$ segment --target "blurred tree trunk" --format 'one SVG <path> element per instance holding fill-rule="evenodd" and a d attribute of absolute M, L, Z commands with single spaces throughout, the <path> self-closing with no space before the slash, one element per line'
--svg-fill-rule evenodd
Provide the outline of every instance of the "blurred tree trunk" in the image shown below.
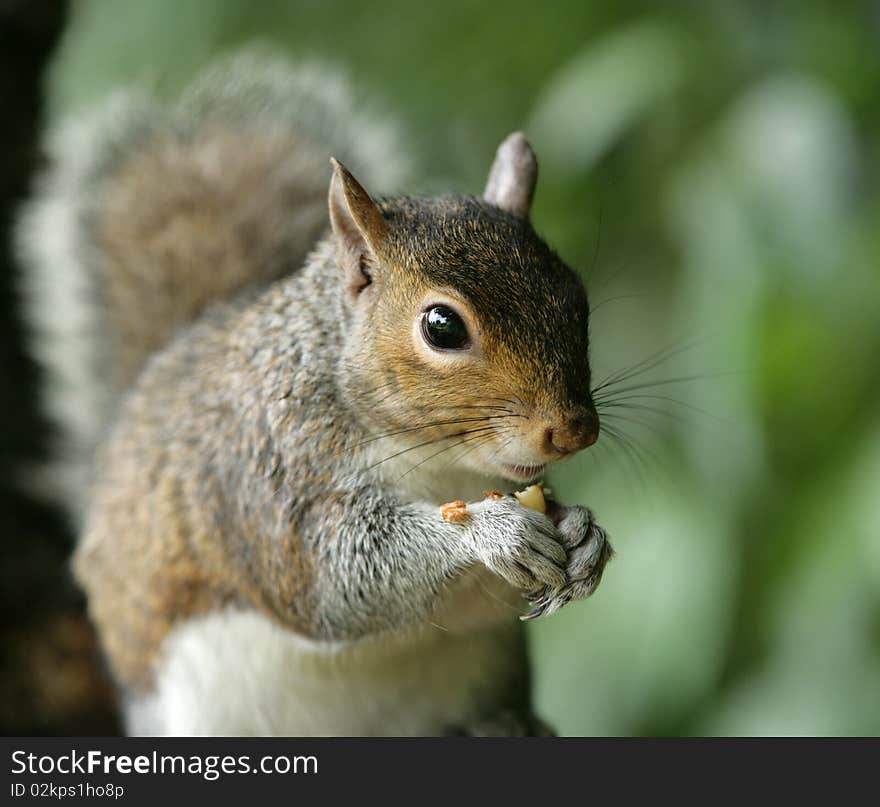
<path fill-rule="evenodd" d="M 0 96 L 3 100 L 3 125 L 0 129 L 0 415 L 0 657 L 0 732 L 6 735 L 113 733 L 118 731 L 112 691 L 97 650 L 94 634 L 85 616 L 83 599 L 72 580 L 67 565 L 73 539 L 59 514 L 27 497 L 18 483 L 17 471 L 23 464 L 37 460 L 45 450 L 47 425 L 39 415 L 35 385 L 38 372 L 25 353 L 23 328 L 16 309 L 15 268 L 9 236 L 16 209 L 25 196 L 38 161 L 43 97 L 43 73 L 63 28 L 68 4 L 60 0 L 0 0 Z"/>

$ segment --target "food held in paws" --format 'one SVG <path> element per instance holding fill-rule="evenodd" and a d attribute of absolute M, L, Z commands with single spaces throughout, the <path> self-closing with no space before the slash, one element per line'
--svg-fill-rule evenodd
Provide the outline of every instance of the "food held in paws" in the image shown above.
<path fill-rule="evenodd" d="M 534 484 L 521 491 L 518 491 L 513 494 L 522 506 L 541 513 L 546 513 L 547 509 L 543 488 L 541 484 Z"/>
<path fill-rule="evenodd" d="M 463 501 L 459 500 L 455 500 L 444 504 L 440 507 L 441 516 L 445 521 L 454 522 L 459 522 L 464 520 L 468 517 L 467 510 L 467 504 Z"/>

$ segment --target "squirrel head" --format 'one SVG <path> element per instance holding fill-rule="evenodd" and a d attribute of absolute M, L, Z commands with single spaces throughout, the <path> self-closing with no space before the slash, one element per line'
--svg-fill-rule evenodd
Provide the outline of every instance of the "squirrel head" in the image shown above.
<path fill-rule="evenodd" d="M 345 167 L 334 160 L 329 202 L 342 294 L 341 315 L 344 321 L 343 389 L 355 411 L 379 440 L 395 440 L 403 457 L 411 446 L 413 461 L 460 467 L 521 482 L 540 477 L 548 463 L 563 459 L 595 442 L 600 427 L 590 392 L 587 292 L 575 273 L 538 236 L 528 220 L 537 174 L 536 158 L 525 138 L 516 132 L 500 145 L 483 196 L 447 196 L 423 199 L 404 197 L 375 201 Z"/>

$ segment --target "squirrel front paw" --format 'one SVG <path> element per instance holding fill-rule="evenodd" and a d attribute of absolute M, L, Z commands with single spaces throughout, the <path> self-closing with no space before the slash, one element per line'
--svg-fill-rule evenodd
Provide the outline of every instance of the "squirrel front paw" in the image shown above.
<path fill-rule="evenodd" d="M 548 585 L 528 596 L 533 609 L 522 618 L 528 620 L 554 613 L 573 600 L 584 599 L 592 595 L 600 583 L 605 566 L 614 553 L 604 529 L 596 523 L 593 511 L 580 505 L 566 506 L 554 503 L 548 514 L 556 526 L 567 554 L 566 567 L 567 581 L 561 586 Z"/>
<path fill-rule="evenodd" d="M 475 559 L 519 589 L 528 592 L 560 589 L 565 586 L 568 554 L 563 545 L 563 536 L 546 515 L 525 508 L 515 498 L 506 496 L 502 498 L 491 498 L 468 506 L 469 520 L 465 530 Z"/>

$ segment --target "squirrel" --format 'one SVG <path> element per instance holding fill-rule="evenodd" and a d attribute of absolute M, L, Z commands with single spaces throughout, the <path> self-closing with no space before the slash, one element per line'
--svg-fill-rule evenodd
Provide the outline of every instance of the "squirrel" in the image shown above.
<path fill-rule="evenodd" d="M 18 224 L 18 243 L 35 352 L 45 367 L 47 407 L 60 429 L 56 480 L 79 536 L 72 562 L 118 690 L 128 733 L 157 735 L 347 735 L 536 734 L 550 731 L 533 712 L 522 615 L 548 614 L 595 591 L 613 549 L 588 507 L 549 502 L 546 515 L 527 509 L 511 496 L 483 493 L 541 479 L 547 467 L 595 443 L 600 427 L 591 397 L 587 293 L 574 271 L 538 236 L 528 220 L 538 172 L 535 154 L 522 134 L 512 134 L 499 146 L 483 195 L 381 196 L 371 194 L 333 154 L 390 187 L 406 172 L 392 126 L 352 112 L 359 105 L 351 90 L 325 70 L 245 53 L 215 65 L 170 103 L 126 90 L 49 136 L 50 162 Z M 447 522 L 439 507 L 451 498 L 468 500 L 466 518 Z"/>

